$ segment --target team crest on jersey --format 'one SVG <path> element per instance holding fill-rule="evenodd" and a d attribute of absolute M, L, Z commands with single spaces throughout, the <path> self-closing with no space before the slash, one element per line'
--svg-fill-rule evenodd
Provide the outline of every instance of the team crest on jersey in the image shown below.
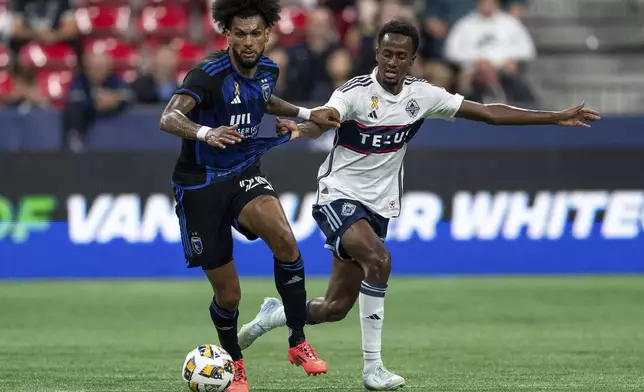
<path fill-rule="evenodd" d="M 406 110 L 409 115 L 413 118 L 417 116 L 420 109 L 419 105 L 417 103 L 413 98 L 412 100 L 410 100 L 406 107 Z"/>
<path fill-rule="evenodd" d="M 193 234 L 190 240 L 191 242 L 192 247 L 196 254 L 199 255 L 203 252 L 203 243 L 201 238 L 194 233 Z"/>
<path fill-rule="evenodd" d="M 261 86 L 263 97 L 267 103 L 269 101 L 271 94 L 270 87 L 268 83 L 265 83 Z"/>
<path fill-rule="evenodd" d="M 342 207 L 341 214 L 344 216 L 349 216 L 353 215 L 356 209 L 356 207 L 355 205 L 351 203 L 345 202 Z"/>

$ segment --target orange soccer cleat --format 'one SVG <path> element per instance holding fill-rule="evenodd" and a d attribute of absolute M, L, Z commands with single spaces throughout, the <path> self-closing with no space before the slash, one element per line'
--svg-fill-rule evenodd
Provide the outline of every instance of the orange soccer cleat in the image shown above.
<path fill-rule="evenodd" d="M 250 389 L 249 386 L 245 371 L 243 359 L 234 362 L 235 374 L 232 382 L 230 386 L 227 390 L 227 392 L 249 392 Z"/>
<path fill-rule="evenodd" d="M 309 375 L 327 374 L 328 366 L 325 361 L 319 358 L 312 347 L 308 342 L 304 342 L 296 346 L 288 349 L 288 354 L 289 360 L 293 365 L 302 366 L 305 372 Z"/>

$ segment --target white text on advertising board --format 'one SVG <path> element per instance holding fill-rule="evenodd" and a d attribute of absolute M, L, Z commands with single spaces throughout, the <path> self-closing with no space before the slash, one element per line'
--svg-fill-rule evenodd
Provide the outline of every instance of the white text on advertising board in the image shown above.
<path fill-rule="evenodd" d="M 513 240 L 523 236 L 532 240 L 556 240 L 568 234 L 579 240 L 584 240 L 592 234 L 594 226 L 600 225 L 600 235 L 606 239 L 631 239 L 637 237 L 644 229 L 644 191 L 605 191 L 586 191 L 538 192 L 532 199 L 526 192 L 459 192 L 452 196 L 450 235 L 454 240 L 491 240 L 500 239 Z M 129 243 L 150 243 L 159 239 L 166 242 L 180 242 L 179 226 L 174 210 L 174 201 L 166 194 L 155 194 L 143 200 L 137 194 L 103 194 L 89 203 L 83 195 L 73 195 L 67 201 L 70 240 L 77 244 L 106 243 L 115 240 L 123 240 Z M 404 241 L 414 238 L 429 242 L 438 235 L 437 227 L 447 214 L 444 209 L 446 202 L 437 195 L 429 192 L 408 192 L 403 198 L 401 216 L 390 223 L 388 241 Z M 291 193 L 283 193 L 280 198 L 297 239 L 303 240 L 315 235 L 321 235 L 311 215 L 311 207 L 315 200 L 315 194 L 311 193 L 301 196 Z M 603 213 L 603 219 L 597 222 L 599 213 Z M 245 240 L 235 232 L 236 238 L 241 241 Z M 572 212 L 574 217 L 569 219 Z"/>

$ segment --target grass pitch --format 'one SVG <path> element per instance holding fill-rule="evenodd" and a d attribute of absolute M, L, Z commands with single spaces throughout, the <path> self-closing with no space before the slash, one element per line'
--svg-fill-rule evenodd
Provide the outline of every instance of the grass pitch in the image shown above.
<path fill-rule="evenodd" d="M 386 298 L 383 356 L 389 369 L 406 377 L 409 391 L 644 391 L 644 277 L 605 277 L 597 278 L 394 279 Z M 188 391 L 180 377 L 182 363 L 186 353 L 201 343 L 218 343 L 208 312 L 210 289 L 206 281 L 137 281 L 9 282 L 0 283 L 0 391 L 101 392 Z M 286 330 L 275 330 L 244 352 L 252 391 L 361 391 L 361 338 L 356 310 L 346 320 L 335 324 L 307 327 L 307 335 L 321 356 L 329 362 L 329 375 L 308 378 L 301 369 L 290 366 L 286 358 Z M 272 280 L 244 279 L 240 323 L 253 318 L 265 295 L 276 295 Z M 310 295 L 323 295 L 327 281 L 309 279 L 308 287 Z"/>

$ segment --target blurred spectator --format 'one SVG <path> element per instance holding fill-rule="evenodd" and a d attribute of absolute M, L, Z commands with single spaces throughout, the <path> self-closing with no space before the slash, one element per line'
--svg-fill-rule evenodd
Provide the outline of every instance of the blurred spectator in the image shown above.
<path fill-rule="evenodd" d="M 332 54 L 340 48 L 332 14 L 327 8 L 319 7 L 311 11 L 308 17 L 306 29 L 306 41 L 286 49 L 286 54 L 288 67 L 281 70 L 285 73 L 281 77 L 286 79 L 286 88 L 283 97 L 288 100 L 298 102 L 310 101 L 312 97 L 322 95 L 317 91 L 327 91 L 331 81 L 327 69 L 327 63 Z"/>
<path fill-rule="evenodd" d="M 522 63 L 535 58 L 535 47 L 529 33 L 521 22 L 500 9 L 498 0 L 478 0 L 477 9 L 458 21 L 448 36 L 445 53 L 448 60 L 460 66 L 462 71 L 458 86 L 459 92 L 474 100 L 482 102 L 490 100 L 524 104 L 534 104 L 535 98 L 521 75 Z"/>
<path fill-rule="evenodd" d="M 323 2 L 325 0 L 281 0 L 280 2 L 281 6 L 285 8 L 292 7 L 297 7 L 314 8 L 319 2 Z"/>
<path fill-rule="evenodd" d="M 285 50 L 274 50 L 266 54 L 266 56 L 273 60 L 278 66 L 280 70 L 280 75 L 277 81 L 275 88 L 274 93 L 279 96 L 285 96 L 286 92 L 287 84 L 286 80 L 288 59 Z"/>
<path fill-rule="evenodd" d="M 432 59 L 443 57 L 443 46 L 449 30 L 453 27 L 456 22 L 477 8 L 477 0 L 426 0 L 426 5 L 424 29 L 426 41 L 423 50 L 424 57 Z M 514 16 L 519 17 L 523 15 L 526 0 L 502 0 L 501 5 Z"/>
<path fill-rule="evenodd" d="M 375 64 L 375 54 L 372 52 L 375 47 L 375 38 L 377 34 L 379 23 L 378 4 L 376 0 L 357 0 L 358 19 L 356 25 L 347 32 L 346 43 L 348 48 L 352 53 L 355 61 L 354 68 L 354 74 L 365 74 L 371 72 Z"/>
<path fill-rule="evenodd" d="M 508 13 L 518 19 L 522 19 L 527 9 L 527 0 L 502 0 L 503 5 Z"/>
<path fill-rule="evenodd" d="M 149 71 L 143 74 L 136 79 L 132 85 L 132 89 L 137 101 L 141 103 L 149 104 L 165 102 L 169 101 L 178 86 L 177 77 L 177 73 L 178 57 L 176 51 L 167 45 L 162 45 L 157 48 L 151 62 Z"/>
<path fill-rule="evenodd" d="M 332 94 L 334 90 L 346 83 L 351 78 L 352 72 L 352 60 L 349 52 L 345 49 L 341 49 L 332 54 L 327 63 L 327 71 L 330 77 L 331 83 L 331 90 L 320 99 L 325 101 Z"/>
<path fill-rule="evenodd" d="M 427 79 L 434 84 L 447 88 L 451 86 L 454 73 L 453 69 L 443 61 L 445 40 L 449 31 L 455 23 L 477 7 L 477 0 L 426 0 L 425 18 L 423 23 L 422 36 L 421 56 L 428 60 L 425 65 L 425 71 Z M 516 17 L 523 16 L 526 0 L 502 0 L 503 7 Z"/>
<path fill-rule="evenodd" d="M 325 7 L 329 8 L 332 12 L 337 13 L 342 12 L 346 7 L 355 5 L 357 0 L 318 0 L 318 4 Z M 309 1 L 311 0 L 306 0 Z"/>
<path fill-rule="evenodd" d="M 12 24 L 12 20 L 11 13 L 7 12 L 2 8 L 0 6 L 0 43 L 6 42 L 10 36 L 12 29 L 13 31 Z"/>
<path fill-rule="evenodd" d="M 415 16 L 412 7 L 405 2 L 400 0 L 358 0 L 357 4 L 358 14 L 358 22 L 356 26 L 349 31 L 347 38 L 347 45 L 352 52 L 356 61 L 354 74 L 366 74 L 371 73 L 376 64 L 375 57 L 375 51 L 378 29 L 384 24 L 392 20 L 398 19 L 402 19 L 415 22 Z M 413 75 L 418 73 L 412 71 Z"/>
<path fill-rule="evenodd" d="M 32 71 L 25 69 L 20 69 L 14 76 L 11 90 L 8 95 L 4 98 L 4 104 L 8 107 L 13 107 L 23 110 L 27 110 L 34 107 L 48 107 L 48 100 L 39 92 L 35 83 L 35 79 Z"/>
<path fill-rule="evenodd" d="M 21 46 L 27 42 L 32 41 L 47 45 L 59 42 L 68 42 L 79 48 L 78 40 L 79 32 L 75 17 L 69 0 L 11 0 L 11 7 L 12 14 L 11 45 L 12 49 L 16 54 Z"/>
<path fill-rule="evenodd" d="M 322 83 L 318 84 L 316 90 L 310 95 L 309 100 L 313 102 L 326 102 L 332 94 L 335 89 L 343 85 L 351 78 L 352 72 L 352 62 L 350 54 L 346 49 L 342 48 L 333 52 L 329 57 L 326 63 L 326 73 L 328 76 L 328 83 Z"/>
<path fill-rule="evenodd" d="M 72 82 L 67 99 L 67 103 L 63 115 L 63 128 L 66 147 L 75 152 L 82 152 L 90 128 L 97 119 L 118 115 L 126 108 L 130 95 L 123 81 L 113 72 L 111 60 L 105 53 L 91 53 L 84 56 L 83 72 L 78 73 Z"/>

